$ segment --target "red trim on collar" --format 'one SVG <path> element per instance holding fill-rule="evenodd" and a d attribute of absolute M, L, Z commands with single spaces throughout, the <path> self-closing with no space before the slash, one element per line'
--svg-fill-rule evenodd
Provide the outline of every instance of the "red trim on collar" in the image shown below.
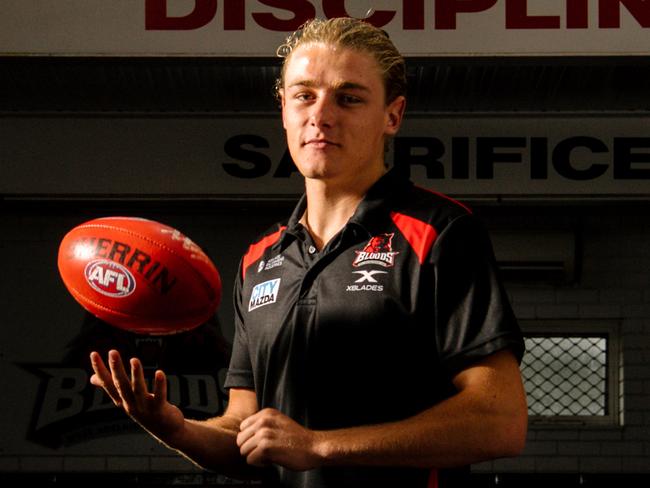
<path fill-rule="evenodd" d="M 437 232 L 435 228 L 423 221 L 414 218 L 407 215 L 396 212 L 391 212 L 390 216 L 394 223 L 407 240 L 418 257 L 419 263 L 422 265 L 437 236 Z"/>
<path fill-rule="evenodd" d="M 435 469 L 431 469 L 428 481 L 427 488 L 437 488 L 439 487 L 438 478 L 438 471 L 434 468 Z"/>
<path fill-rule="evenodd" d="M 278 231 L 265 237 L 256 243 L 250 245 L 247 253 L 244 255 L 242 263 L 242 278 L 245 278 L 245 275 L 248 268 L 263 255 L 265 250 L 276 243 L 280 238 L 283 232 L 286 228 L 286 226 L 282 226 Z"/>

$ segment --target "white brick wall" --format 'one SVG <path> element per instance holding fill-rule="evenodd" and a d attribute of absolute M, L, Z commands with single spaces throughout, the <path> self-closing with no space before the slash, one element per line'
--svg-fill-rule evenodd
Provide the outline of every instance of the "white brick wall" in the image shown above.
<path fill-rule="evenodd" d="M 479 464 L 474 467 L 475 472 L 515 472 L 650 473 L 650 217 L 629 218 L 610 215 L 603 217 L 587 217 L 583 219 L 583 252 L 582 275 L 578 283 L 568 286 L 525 286 L 509 284 L 507 286 L 517 316 L 521 319 L 580 319 L 587 322 L 591 319 L 619 319 L 621 326 L 621 365 L 622 425 L 611 427 L 581 427 L 552 428 L 531 426 L 525 451 L 521 457 Z"/>

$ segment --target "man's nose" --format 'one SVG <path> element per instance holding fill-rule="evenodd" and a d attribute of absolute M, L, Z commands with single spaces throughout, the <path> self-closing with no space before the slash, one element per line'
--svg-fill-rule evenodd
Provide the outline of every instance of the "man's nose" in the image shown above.
<path fill-rule="evenodd" d="M 330 127 L 334 124 L 336 108 L 335 100 L 331 97 L 326 95 L 318 98 L 318 99 L 312 106 L 312 111 L 310 115 L 310 125 L 317 127 Z"/>

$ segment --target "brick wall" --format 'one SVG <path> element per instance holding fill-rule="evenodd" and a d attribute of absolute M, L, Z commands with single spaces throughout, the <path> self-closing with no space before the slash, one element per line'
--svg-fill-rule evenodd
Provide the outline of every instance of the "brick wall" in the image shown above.
<path fill-rule="evenodd" d="M 509 283 L 507 287 L 517 316 L 524 320 L 577 319 L 589 324 L 589 320 L 612 319 L 620 323 L 620 389 L 621 425 L 610 427 L 582 426 L 530 427 L 527 445 L 523 455 L 515 459 L 505 459 L 480 464 L 474 467 L 474 472 L 597 473 L 650 473 L 650 216 L 625 216 L 622 209 L 620 216 L 611 211 L 602 216 L 592 212 L 577 219 L 582 236 L 582 253 L 577 254 L 582 268 L 577 284 L 557 286 L 531 285 L 526 286 Z"/>

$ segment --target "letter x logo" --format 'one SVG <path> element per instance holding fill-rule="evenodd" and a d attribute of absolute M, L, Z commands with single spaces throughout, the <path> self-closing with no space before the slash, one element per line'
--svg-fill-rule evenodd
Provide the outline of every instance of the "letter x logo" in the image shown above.
<path fill-rule="evenodd" d="M 372 277 L 376 274 L 386 274 L 387 271 L 376 270 L 366 271 L 353 271 L 353 273 L 363 275 L 359 279 L 354 282 L 357 283 L 364 283 L 362 282 L 377 283 L 378 281 Z"/>

